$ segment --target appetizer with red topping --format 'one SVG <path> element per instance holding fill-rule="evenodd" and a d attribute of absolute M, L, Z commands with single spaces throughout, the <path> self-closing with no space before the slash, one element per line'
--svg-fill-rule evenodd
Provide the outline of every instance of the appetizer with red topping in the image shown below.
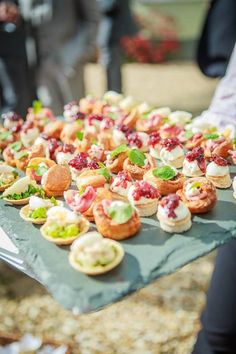
<path fill-rule="evenodd" d="M 197 178 L 191 178 L 184 182 L 183 188 L 177 192 L 181 199 L 190 211 L 191 213 L 196 214 L 205 213 L 213 209 L 217 201 L 216 190 L 214 186 L 210 181 L 203 177 L 199 177 Z"/>
<path fill-rule="evenodd" d="M 170 165 L 176 168 L 180 168 L 183 166 L 184 156 L 184 152 L 183 147 L 178 138 L 173 138 L 169 139 L 169 138 L 161 141 L 161 145 L 160 156 L 161 160 L 166 164 Z"/>
<path fill-rule="evenodd" d="M 169 233 L 181 233 L 186 231 L 190 229 L 192 224 L 191 219 L 191 214 L 189 210 L 181 200 L 179 196 L 175 194 L 170 194 L 162 199 L 158 205 L 158 209 L 157 216 L 160 222 L 160 227 L 165 231 Z"/>
<path fill-rule="evenodd" d="M 215 187 L 225 189 L 230 187 L 232 183 L 230 176 L 229 171 L 228 161 L 220 156 L 214 155 L 212 158 L 212 160 L 207 167 L 206 172 L 206 177 L 213 183 Z"/>
<path fill-rule="evenodd" d="M 71 144 L 63 144 L 58 147 L 55 152 L 56 162 L 61 165 L 66 165 L 74 158 L 75 154 L 75 147 Z"/>
<path fill-rule="evenodd" d="M 195 148 L 191 151 L 187 152 L 183 164 L 183 168 L 182 172 L 185 176 L 192 177 L 196 177 L 204 175 L 206 172 L 206 161 L 204 155 L 204 149 L 200 146 Z"/>
<path fill-rule="evenodd" d="M 233 149 L 232 141 L 216 134 L 205 134 L 205 142 L 203 142 L 203 146 L 205 150 L 205 157 L 210 159 L 213 155 L 217 155 L 221 157 L 226 158 L 230 156 L 229 151 Z"/>
<path fill-rule="evenodd" d="M 36 157 L 29 160 L 26 170 L 26 175 L 30 177 L 30 179 L 36 181 L 37 183 L 41 183 L 42 176 L 47 172 L 49 168 L 57 164 L 52 160 L 45 158 L 40 157 Z"/>
<path fill-rule="evenodd" d="M 127 200 L 128 191 L 131 186 L 132 186 L 133 180 L 130 174 L 126 171 L 120 171 L 117 176 L 113 177 L 110 185 L 110 189 L 113 193 L 114 197 L 114 199 L 122 199 Z"/>
<path fill-rule="evenodd" d="M 156 162 L 155 161 L 149 154 L 145 153 L 142 152 L 136 149 L 133 149 L 129 151 L 128 156 L 124 162 L 123 169 L 128 172 L 129 172 L 131 176 L 133 179 L 142 180 L 144 175 L 149 169 L 154 167 L 156 166 Z"/>
<path fill-rule="evenodd" d="M 160 159 L 160 151 L 162 147 L 161 144 L 161 138 L 159 132 L 155 131 L 149 135 L 148 144 L 149 148 L 149 152 L 152 157 L 158 159 Z"/>
<path fill-rule="evenodd" d="M 127 137 L 128 143 L 131 148 L 136 148 L 143 152 L 147 152 L 149 148 L 148 147 L 148 142 L 149 138 L 148 134 L 147 134 L 143 132 L 134 132 L 127 135 Z"/>
<path fill-rule="evenodd" d="M 158 201 L 161 195 L 159 191 L 152 185 L 149 183 L 145 181 L 137 181 L 129 188 L 128 193 L 128 199 L 131 204 L 139 211 L 139 215 L 142 217 L 146 217 L 151 216 L 155 214 L 157 210 Z"/>
<path fill-rule="evenodd" d="M 205 139 L 202 133 L 198 133 L 200 132 L 194 134 L 190 132 L 190 137 L 187 141 L 185 147 L 186 145 L 186 149 L 191 150 L 197 147 L 201 146 L 201 145 L 205 140 Z M 188 132 L 185 132 L 186 136 L 188 137 Z"/>

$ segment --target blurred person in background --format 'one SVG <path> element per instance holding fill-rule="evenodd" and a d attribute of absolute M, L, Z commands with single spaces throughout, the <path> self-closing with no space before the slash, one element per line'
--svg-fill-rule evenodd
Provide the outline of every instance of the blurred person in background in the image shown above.
<path fill-rule="evenodd" d="M 0 89 L 0 100 L 1 111 L 14 110 L 24 116 L 33 99 L 36 97 L 36 74 L 38 61 L 37 38 L 37 26 L 47 18 L 50 8 L 49 4 L 50 0 L 32 0 L 4 1 L 0 0 Z"/>
<path fill-rule="evenodd" d="M 38 95 L 44 105 L 50 106 L 56 114 L 60 114 L 63 109 L 63 105 L 68 102 L 85 96 L 84 81 L 84 64 L 96 56 L 96 38 L 100 15 L 96 0 L 52 0 L 52 16 L 49 22 L 39 28 L 40 61 L 39 84 Z"/>
<path fill-rule="evenodd" d="M 132 36 L 136 34 L 138 30 L 131 12 L 131 0 L 97 0 L 102 16 L 100 23 L 97 41 L 99 50 L 99 61 L 101 65 L 103 65 L 106 71 L 107 83 L 107 90 L 111 90 L 119 92 L 122 92 L 122 78 L 121 69 L 122 61 L 121 38 L 125 36 Z"/>
<path fill-rule="evenodd" d="M 192 123 L 197 127 L 202 127 L 212 123 L 222 129 L 230 125 L 234 138 L 236 129 L 236 17 L 236 4 L 235 0 L 216 0 L 211 3 L 199 47 L 198 56 L 198 60 L 201 70 L 207 75 L 213 77 L 225 75 L 219 84 L 213 98 L 209 108 L 199 117 Z M 236 240 L 232 240 L 219 249 L 216 260 L 211 282 L 208 291 L 206 305 L 202 317 L 202 327 L 193 350 L 193 354 L 236 354 L 236 244 Z"/>

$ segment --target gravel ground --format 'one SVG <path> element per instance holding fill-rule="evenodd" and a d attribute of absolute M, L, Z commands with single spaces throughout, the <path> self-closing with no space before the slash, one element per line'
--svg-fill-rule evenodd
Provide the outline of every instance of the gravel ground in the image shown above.
<path fill-rule="evenodd" d="M 214 253 L 196 261 L 186 266 L 174 274 L 163 278 L 157 281 L 122 301 L 96 313 L 77 317 L 71 313 L 61 308 L 41 286 L 27 277 L 14 271 L 0 261 L 0 332 L 23 334 L 27 332 L 37 335 L 44 336 L 71 343 L 73 347 L 73 354 L 173 354 L 190 354 L 199 326 L 199 316 L 204 305 L 205 295 L 213 267 Z M 124 67 L 124 90 L 126 94 L 131 94 L 139 100 L 144 100 L 157 105 L 168 105 L 173 108 L 186 109 L 197 113 L 208 107 L 217 80 L 210 80 L 203 77 L 192 63 L 175 63 L 161 66 L 143 65 L 145 66 L 132 65 Z M 100 95 L 104 90 L 104 75 L 98 66 L 90 65 L 86 69 L 86 83 L 88 92 L 92 92 Z"/>

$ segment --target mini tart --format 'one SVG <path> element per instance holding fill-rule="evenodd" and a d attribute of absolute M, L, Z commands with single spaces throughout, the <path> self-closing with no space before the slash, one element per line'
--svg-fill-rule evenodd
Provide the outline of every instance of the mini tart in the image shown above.
<path fill-rule="evenodd" d="M 77 246 L 75 241 L 71 247 L 71 251 L 69 255 L 69 261 L 71 266 L 76 270 L 86 274 L 94 276 L 106 273 L 119 265 L 124 257 L 124 251 L 121 245 L 117 242 L 109 239 L 110 240 L 106 240 L 116 251 L 116 258 L 110 263 L 104 266 L 101 265 L 97 266 L 86 266 L 79 264 L 80 263 L 76 261 L 76 255 L 78 251 L 79 247 L 79 245 Z M 82 236 L 80 240 L 81 241 L 90 234 L 99 234 L 94 232 L 90 232 Z"/>
<path fill-rule="evenodd" d="M 46 158 L 40 157 L 36 157 L 31 159 L 30 159 L 28 163 L 28 166 L 37 166 L 41 163 L 44 163 L 48 168 L 48 169 L 53 166 L 57 164 L 52 160 Z M 31 179 L 35 179 L 34 176 L 34 169 L 30 168 L 26 168 L 26 175 L 30 177 Z M 43 176 L 39 176 L 37 177 L 41 177 Z M 41 180 L 41 178 L 38 179 Z"/>
<path fill-rule="evenodd" d="M 15 205 L 24 205 L 29 203 L 29 201 L 30 197 L 28 197 L 23 199 L 17 200 L 10 199 L 6 198 L 3 198 L 4 201 L 10 204 Z"/>
<path fill-rule="evenodd" d="M 156 165 L 156 163 L 153 157 L 152 158 L 149 154 L 145 153 L 146 158 L 148 162 L 148 165 L 146 166 L 141 167 L 132 163 L 129 159 L 130 158 L 126 158 L 123 165 L 123 169 L 128 172 L 129 172 L 132 178 L 136 180 L 142 180 L 144 176 L 144 175 L 150 168 L 154 168 Z"/>
<path fill-rule="evenodd" d="M 172 166 L 176 168 L 181 168 L 183 165 L 184 157 L 184 153 L 183 148 L 178 138 L 171 138 L 169 139 L 164 139 L 161 143 L 162 147 L 160 151 L 160 159 L 166 164 Z"/>
<path fill-rule="evenodd" d="M 91 186 L 95 188 L 100 188 L 105 186 L 106 182 L 106 180 L 104 176 L 97 171 L 99 170 L 86 170 L 88 171 L 84 171 L 77 177 L 76 182 L 78 189 L 84 189 L 88 186 Z"/>
<path fill-rule="evenodd" d="M 193 214 L 205 213 L 213 209 L 217 201 L 217 199 L 216 190 L 214 186 L 210 181 L 203 177 L 199 177 L 195 178 L 191 178 L 184 182 L 183 189 L 177 191 L 177 195 L 179 195 L 181 199 L 189 210 Z M 190 199 L 187 197 L 185 192 L 187 185 L 197 182 L 195 183 L 201 183 L 201 190 L 207 195 L 201 199 Z"/>
<path fill-rule="evenodd" d="M 232 183 L 232 181 L 230 177 L 230 175 L 220 176 L 212 176 L 206 175 L 207 179 L 212 182 L 215 187 L 221 189 L 226 189 L 230 187 Z"/>
<path fill-rule="evenodd" d="M 13 167 L 16 167 L 16 161 L 14 157 L 14 155 L 11 151 L 10 147 L 9 146 L 5 148 L 2 153 L 4 161 L 9 165 Z"/>
<path fill-rule="evenodd" d="M 65 245 L 69 245 L 76 239 L 84 234 L 88 231 L 90 226 L 89 222 L 86 218 L 82 217 L 81 218 L 79 225 L 80 229 L 80 233 L 77 235 L 72 237 L 64 238 L 60 238 L 51 237 L 46 234 L 45 230 L 48 225 L 47 226 L 47 221 L 40 229 L 40 231 L 43 237 L 49 241 L 58 245 L 64 246 Z"/>
<path fill-rule="evenodd" d="M 117 174 L 118 173 L 123 170 L 123 166 L 124 162 L 127 158 L 127 152 L 123 152 L 121 153 L 113 159 L 109 160 L 110 159 L 106 160 L 106 166 L 110 172 Z"/>
<path fill-rule="evenodd" d="M 122 122 L 122 124 L 127 126 L 131 129 L 133 129 L 135 127 L 136 123 L 137 122 L 139 118 L 139 114 L 136 109 L 133 109 L 124 119 Z"/>
<path fill-rule="evenodd" d="M 72 181 L 70 172 L 68 167 L 66 166 L 59 165 L 55 165 L 51 167 L 50 167 L 48 171 L 43 175 L 41 183 L 44 191 L 48 197 L 57 196 L 63 196 L 64 191 L 68 189 L 70 186 Z"/>
<path fill-rule="evenodd" d="M 98 142 L 101 147 L 105 150 L 112 150 L 116 147 L 115 146 L 111 133 L 107 132 L 100 132 L 97 137 L 98 138 Z"/>
<path fill-rule="evenodd" d="M 38 218 L 36 219 L 28 217 L 30 209 L 28 204 L 21 208 L 20 213 L 21 218 L 26 221 L 34 224 L 41 225 L 45 223 L 47 219 L 48 218 Z M 63 202 L 57 201 L 58 205 L 59 205 L 63 206 Z"/>
<path fill-rule="evenodd" d="M 76 122 L 72 123 L 65 124 L 65 125 L 61 132 L 60 137 L 61 141 L 64 143 L 69 144 L 73 144 L 73 143 L 76 139 L 77 138 L 76 133 L 80 131 L 81 131 L 81 126 Z"/>
<path fill-rule="evenodd" d="M 205 157 L 209 159 L 210 158 L 214 155 L 217 155 L 221 157 L 226 158 L 230 156 L 230 152 L 233 148 L 233 144 L 232 144 L 231 140 L 222 138 L 214 140 L 207 140 L 202 144 L 205 150 Z M 219 141 L 219 143 L 222 139 L 222 142 L 217 144 L 217 141 Z"/>
<path fill-rule="evenodd" d="M 114 176 L 111 182 L 110 186 L 110 190 L 112 194 L 114 199 L 120 200 L 127 201 L 127 197 L 129 188 L 132 186 L 133 181 L 130 174 L 128 172 L 124 171 L 120 171 L 117 176 Z"/>
<path fill-rule="evenodd" d="M 113 200 L 114 198 L 113 193 L 111 193 L 108 189 L 104 188 L 98 188 L 97 190 L 97 194 L 96 198 L 89 208 L 83 213 L 84 217 L 85 217 L 90 221 L 95 221 L 93 211 L 95 204 L 100 202 L 104 199 Z"/>
<path fill-rule="evenodd" d="M 164 180 L 158 177 L 154 176 L 152 172 L 155 169 L 152 169 L 145 173 L 143 180 L 152 183 L 158 189 L 161 194 L 161 195 L 165 196 L 169 194 L 176 193 L 177 190 L 182 189 L 185 180 L 185 176 L 181 173 L 178 173 L 173 179 L 169 180 Z"/>
<path fill-rule="evenodd" d="M 122 224 L 117 224 L 105 214 L 103 204 L 102 202 L 95 204 L 93 211 L 95 220 L 96 226 L 99 232 L 105 237 L 116 240 L 123 240 L 129 238 L 133 236 L 138 232 L 141 227 L 140 219 L 138 213 L 135 211 L 130 219 L 126 223 Z"/>
<path fill-rule="evenodd" d="M 232 183 L 230 176 L 228 166 L 223 173 L 220 169 L 222 166 L 222 169 L 227 166 L 227 160 L 219 156 L 215 155 L 214 155 L 212 159 L 214 160 L 207 166 L 206 174 L 206 178 L 212 182 L 213 183 L 215 187 L 222 189 L 226 189 L 230 187 Z M 208 170 L 214 170 L 214 174 Z"/>
<path fill-rule="evenodd" d="M 187 141 L 185 146 L 187 150 L 192 150 L 197 147 L 201 146 L 205 139 L 204 138 L 203 134 L 199 133 L 195 133 L 197 134 L 194 134 L 192 138 L 191 138 Z"/>
<path fill-rule="evenodd" d="M 27 176 L 20 178 L 12 184 L 9 188 L 11 190 L 8 190 L 6 189 L 3 194 L 3 200 L 10 204 L 15 205 L 24 205 L 29 203 L 30 196 L 26 198 L 20 199 L 12 199 L 6 197 L 9 195 L 11 195 L 16 193 L 19 194 L 28 190 L 29 186 L 29 185 L 33 185 L 35 187 L 38 185 L 34 182 L 36 181 L 31 181 L 29 177 Z"/>
<path fill-rule="evenodd" d="M 13 181 L 10 182 L 4 185 L 0 186 L 0 192 L 2 192 L 6 190 L 8 188 L 18 180 L 19 176 L 15 176 Z M 9 173 L 11 173 L 10 171 Z"/>
<path fill-rule="evenodd" d="M 44 133 L 50 138 L 60 139 L 60 136 L 65 124 L 63 121 L 56 120 L 58 121 L 54 121 L 47 124 L 44 129 Z"/>

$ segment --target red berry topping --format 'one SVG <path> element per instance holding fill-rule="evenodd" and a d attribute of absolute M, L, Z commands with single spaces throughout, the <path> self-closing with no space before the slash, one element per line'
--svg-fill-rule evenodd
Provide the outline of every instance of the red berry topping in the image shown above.
<path fill-rule="evenodd" d="M 174 194 L 171 194 L 163 198 L 160 202 L 160 206 L 164 208 L 167 212 L 168 217 L 171 218 L 176 218 L 177 214 L 173 211 L 179 206 L 180 198 L 178 195 Z"/>
<path fill-rule="evenodd" d="M 204 157 L 204 149 L 201 147 L 196 147 L 191 151 L 187 152 L 186 156 L 185 157 L 188 162 L 192 162 L 196 160 L 199 168 L 204 174 L 206 171 L 206 161 Z"/>
<path fill-rule="evenodd" d="M 99 165 L 96 161 L 92 160 L 88 162 L 87 167 L 90 169 L 94 170 L 95 169 L 99 169 Z"/>
<path fill-rule="evenodd" d="M 193 135 L 189 140 L 194 141 L 194 142 L 202 138 L 203 136 L 203 134 L 201 133 L 197 133 Z"/>
<path fill-rule="evenodd" d="M 93 125 L 93 121 L 95 120 L 98 121 L 102 121 L 104 117 L 101 115 L 90 114 L 87 119 L 88 121 L 88 123 L 90 126 Z"/>
<path fill-rule="evenodd" d="M 75 151 L 75 147 L 71 144 L 64 144 L 60 146 L 59 146 L 57 150 L 57 152 L 69 153 L 73 154 Z"/>
<path fill-rule="evenodd" d="M 182 146 L 178 138 L 168 138 L 161 141 L 162 148 L 163 146 L 166 150 L 171 151 L 178 146 L 182 147 Z"/>
<path fill-rule="evenodd" d="M 156 188 L 147 182 L 145 181 L 136 181 L 134 185 L 135 189 L 133 191 L 132 195 L 134 200 L 137 201 L 142 197 L 151 199 L 155 199 L 160 197 L 160 193 L 159 192 Z"/>
<path fill-rule="evenodd" d="M 57 139 L 53 138 L 49 140 L 48 149 L 49 154 L 50 158 L 50 159 L 55 160 L 56 160 L 55 153 L 58 148 L 60 145 L 59 141 Z"/>
<path fill-rule="evenodd" d="M 13 133 L 17 133 L 21 131 L 22 125 L 22 123 L 17 123 L 16 125 L 11 128 L 11 130 Z"/>
<path fill-rule="evenodd" d="M 121 124 L 117 126 L 117 129 L 121 131 L 122 132 L 127 136 L 132 133 L 132 131 L 128 126 L 124 124 Z"/>
<path fill-rule="evenodd" d="M 13 122 L 13 121 L 16 122 L 22 119 L 21 116 L 16 113 L 12 111 L 2 114 L 2 119 L 7 119 Z"/>
<path fill-rule="evenodd" d="M 149 137 L 148 141 L 148 145 L 154 147 L 159 143 L 160 143 L 161 139 L 160 134 L 158 132 L 154 132 L 150 134 Z"/>
<path fill-rule="evenodd" d="M 181 133 L 182 129 L 179 127 L 175 125 L 171 125 L 169 126 L 163 127 L 162 132 L 163 130 L 163 132 L 168 134 L 168 136 L 170 136 L 174 138 L 174 137 L 179 135 Z"/>
<path fill-rule="evenodd" d="M 75 106 L 79 106 L 79 103 L 75 100 L 74 100 L 70 102 L 65 105 L 64 106 L 64 110 L 70 110 Z"/>
<path fill-rule="evenodd" d="M 139 136 L 138 133 L 135 132 L 130 134 L 127 137 L 127 138 L 129 145 L 134 146 L 138 147 L 136 148 L 141 148 L 143 144 L 142 141 Z"/>
<path fill-rule="evenodd" d="M 219 166 L 226 166 L 228 165 L 228 161 L 225 159 L 217 155 L 215 155 L 212 157 L 212 161 L 214 161 L 216 165 L 217 164 Z"/>
<path fill-rule="evenodd" d="M 88 154 L 84 152 L 81 152 L 71 160 L 70 160 L 68 164 L 73 168 L 75 168 L 77 170 L 82 170 L 84 168 L 88 167 Z"/>
<path fill-rule="evenodd" d="M 128 184 L 127 182 L 132 182 L 132 179 L 130 174 L 126 171 L 120 171 L 118 174 L 113 180 L 112 184 L 117 187 L 120 186 L 125 189 L 127 188 Z"/>

